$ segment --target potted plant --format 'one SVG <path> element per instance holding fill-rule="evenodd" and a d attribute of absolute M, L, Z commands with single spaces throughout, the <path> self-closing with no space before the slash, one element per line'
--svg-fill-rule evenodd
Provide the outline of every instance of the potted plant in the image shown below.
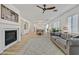
<path fill-rule="evenodd" d="M 56 28 L 52 28 L 51 32 L 50 33 L 51 35 L 55 35 L 55 33 L 57 33 L 61 31 L 61 30 Z"/>

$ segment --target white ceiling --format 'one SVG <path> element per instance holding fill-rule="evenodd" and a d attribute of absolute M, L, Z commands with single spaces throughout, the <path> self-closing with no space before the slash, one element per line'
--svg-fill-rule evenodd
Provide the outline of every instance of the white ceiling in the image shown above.
<path fill-rule="evenodd" d="M 76 5 L 74 4 L 53 4 L 55 5 L 51 4 L 47 4 L 46 8 L 47 7 L 56 6 L 56 9 L 59 11 L 55 12 L 53 10 L 45 11 L 45 13 L 42 13 L 42 10 L 40 8 L 36 7 L 36 4 L 13 4 L 13 6 L 15 6 L 18 10 L 19 8 L 19 10 L 21 13 L 22 17 L 32 22 L 40 22 L 38 21 L 46 23 L 48 22 L 55 17 L 70 9 Z M 43 5 L 38 5 L 41 6 Z"/>

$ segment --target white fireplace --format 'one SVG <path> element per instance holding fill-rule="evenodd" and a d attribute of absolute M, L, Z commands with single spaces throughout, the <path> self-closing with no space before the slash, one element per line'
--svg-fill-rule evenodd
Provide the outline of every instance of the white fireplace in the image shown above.
<path fill-rule="evenodd" d="M 20 31 L 20 26 L 19 25 L 7 24 L 6 23 L 0 23 L 0 53 L 2 53 L 4 50 L 10 47 L 21 40 L 21 33 L 20 33 L 21 31 Z M 10 41 L 13 41 L 13 42 L 10 42 Z M 7 39 L 7 41 L 6 40 Z M 14 35 L 14 36 L 13 36 Z M 14 38 L 13 37 L 14 37 Z"/>
<path fill-rule="evenodd" d="M 7 4 L 3 5 L 0 4 L 0 10 L 1 12 L 0 12 L 0 53 L 2 53 L 4 50 L 10 47 L 13 45 L 18 42 L 21 41 L 21 30 L 20 30 L 20 24 L 19 23 L 20 22 L 20 12 L 16 8 L 11 5 L 7 5 Z M 11 13 L 9 14 L 9 13 Z M 12 14 L 10 15 L 10 14 Z M 5 11 L 6 10 L 6 11 Z M 12 15 L 12 16 L 11 16 Z"/>

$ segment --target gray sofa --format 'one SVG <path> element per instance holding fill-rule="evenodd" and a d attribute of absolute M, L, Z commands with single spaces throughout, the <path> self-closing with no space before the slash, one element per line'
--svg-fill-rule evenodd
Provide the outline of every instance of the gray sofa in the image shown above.
<path fill-rule="evenodd" d="M 54 33 L 50 33 L 50 38 L 52 42 L 56 44 L 56 46 L 58 46 L 65 54 L 70 55 L 79 55 L 79 36 L 77 35 L 71 35 L 66 33 L 62 33 L 56 32 Z"/>

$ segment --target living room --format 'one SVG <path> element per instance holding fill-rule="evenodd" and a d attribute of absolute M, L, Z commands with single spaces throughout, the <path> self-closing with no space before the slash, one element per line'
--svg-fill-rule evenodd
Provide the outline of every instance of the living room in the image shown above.
<path fill-rule="evenodd" d="M 78 52 L 79 47 L 78 34 L 79 30 L 78 26 L 79 22 L 79 13 L 78 8 L 79 10 L 79 5 L 77 4 L 53 4 L 55 5 L 51 4 L 1 4 L 0 7 L 1 12 L 0 13 L 1 17 L 0 18 L 1 18 L 0 23 L 0 30 L 1 28 L 0 34 L 1 32 L 0 37 L 0 53 L 4 55 L 5 54 L 34 54 L 34 55 L 37 54 L 46 54 L 50 55 L 50 54 L 54 55 L 55 54 L 57 55 L 64 54 L 64 53 L 68 55 L 74 55 L 79 54 L 79 50 Z M 28 44 L 30 44 L 30 46 L 27 51 L 27 48 L 25 48 L 25 45 L 29 46 Z M 49 39 L 51 43 L 47 44 L 49 41 Z M 19 51 L 20 51 L 20 52 L 16 53 L 16 51 Z M 42 41 L 42 43 L 44 44 L 40 45 Z M 47 45 L 46 47 L 43 46 Z M 51 46 L 51 48 L 48 47 Z M 15 48 L 16 45 L 16 50 Z M 21 49 L 22 48 L 23 46 L 23 49 Z M 44 10 L 43 8 L 44 6 Z M 36 48 L 35 46 L 36 44 Z M 55 44 L 55 48 L 54 46 Z M 20 50 L 20 49 L 22 50 L 21 51 Z M 47 48 L 47 52 L 46 50 Z M 29 42 L 31 43 L 28 43 Z M 37 44 L 38 43 L 40 44 Z"/>

